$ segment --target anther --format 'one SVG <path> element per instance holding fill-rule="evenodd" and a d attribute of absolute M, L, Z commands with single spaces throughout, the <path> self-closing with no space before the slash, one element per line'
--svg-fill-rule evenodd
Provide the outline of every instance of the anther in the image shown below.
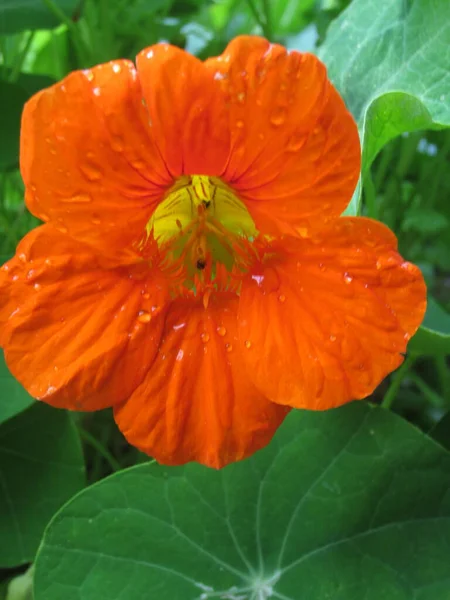
<path fill-rule="evenodd" d="M 201 258 L 197 260 L 196 265 L 197 269 L 201 270 L 205 269 L 206 265 L 206 260 L 202 258 Z"/>

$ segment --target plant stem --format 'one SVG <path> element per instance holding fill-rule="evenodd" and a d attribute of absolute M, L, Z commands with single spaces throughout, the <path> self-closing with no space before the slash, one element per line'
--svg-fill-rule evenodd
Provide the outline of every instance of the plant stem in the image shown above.
<path fill-rule="evenodd" d="M 405 377 L 408 373 L 410 369 L 416 358 L 414 355 L 408 355 L 400 367 L 392 376 L 391 382 L 389 387 L 385 395 L 381 405 L 386 409 L 390 409 L 396 397 L 401 384 Z"/>
<path fill-rule="evenodd" d="M 24 46 L 20 53 L 19 53 L 10 73 L 9 80 L 11 82 L 16 82 L 19 76 L 25 59 L 28 53 L 33 40 L 34 39 L 35 31 L 29 31 L 28 35 Z"/>
<path fill-rule="evenodd" d="M 82 438 L 88 443 L 106 460 L 113 471 L 116 472 L 122 469 L 120 464 L 105 446 L 100 442 L 90 433 L 86 430 L 79 426 L 79 431 Z"/>
<path fill-rule="evenodd" d="M 369 167 L 364 175 L 363 184 L 364 197 L 366 204 L 367 212 L 369 217 L 375 219 L 379 219 L 377 201 L 376 190 L 371 170 Z"/>
<path fill-rule="evenodd" d="M 410 375 L 411 379 L 430 403 L 439 408 L 445 407 L 445 402 L 441 396 L 437 393 L 415 372 L 411 372 Z"/>
<path fill-rule="evenodd" d="M 70 17 L 69 17 L 57 6 L 53 0 L 41 0 L 53 14 L 59 20 L 67 26 L 69 32 L 72 37 L 74 45 L 80 58 L 81 63 L 85 66 L 89 63 L 89 57 L 85 51 L 85 47 L 81 38 L 78 34 L 79 32 L 75 24 Z"/>
<path fill-rule="evenodd" d="M 257 23 L 259 24 L 263 31 L 265 36 L 268 38 L 270 37 L 270 32 L 268 27 L 267 16 L 263 20 L 254 2 L 254 0 L 247 0 L 248 5 Z"/>

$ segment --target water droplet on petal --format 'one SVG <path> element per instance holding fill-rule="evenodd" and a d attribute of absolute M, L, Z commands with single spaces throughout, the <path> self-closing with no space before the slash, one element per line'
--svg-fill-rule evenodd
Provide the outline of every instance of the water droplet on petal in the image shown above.
<path fill-rule="evenodd" d="M 217 329 L 217 331 L 218 335 L 222 337 L 225 336 L 226 332 L 226 328 L 222 326 L 219 326 Z"/>
<path fill-rule="evenodd" d="M 237 94 L 237 101 L 241 104 L 243 104 L 245 100 L 245 93 L 243 92 L 241 92 Z"/>
<path fill-rule="evenodd" d="M 284 303 L 286 300 L 286 296 L 284 294 L 280 294 L 278 298 L 281 303 Z"/>
<path fill-rule="evenodd" d="M 82 73 L 86 78 L 88 81 L 92 82 L 94 78 L 94 74 L 91 70 L 87 69 L 86 69 L 82 71 Z"/>
<path fill-rule="evenodd" d="M 146 292 L 142 291 L 142 295 L 144 299 L 148 299 L 150 298 L 150 294 Z"/>
<path fill-rule="evenodd" d="M 41 285 L 39 283 L 35 283 L 34 285 L 34 289 L 37 291 L 39 291 L 41 289 Z"/>
<path fill-rule="evenodd" d="M 101 171 L 96 167 L 92 165 L 88 164 L 80 164 L 80 169 L 85 176 L 89 181 L 96 181 L 100 179 L 101 179 L 102 175 Z"/>
<path fill-rule="evenodd" d="M 223 80 L 228 78 L 228 75 L 225 71 L 225 73 L 218 71 L 214 74 L 214 79 L 217 80 Z"/>
<path fill-rule="evenodd" d="M 389 254 L 381 256 L 377 261 L 376 266 L 377 269 L 380 270 L 385 269 L 389 269 L 398 266 L 398 259 L 394 252 L 393 254 Z M 403 263 L 402 266 L 404 264 L 406 265 L 410 263 Z"/>
<path fill-rule="evenodd" d="M 286 118 L 286 111 L 284 107 L 277 107 L 272 113 L 270 119 L 270 121 L 273 125 L 278 126 L 282 125 L 285 122 Z"/>
<path fill-rule="evenodd" d="M 176 361 L 180 361 L 182 360 L 184 355 L 184 351 L 181 349 L 179 349 L 176 357 Z"/>
<path fill-rule="evenodd" d="M 245 343 L 245 347 L 248 349 L 250 349 L 251 345 L 251 342 L 248 340 L 246 340 Z"/>
<path fill-rule="evenodd" d="M 210 337 L 208 333 L 205 332 L 201 334 L 201 338 L 204 343 L 207 343 L 209 341 Z"/>
<path fill-rule="evenodd" d="M 121 153 L 124 149 L 124 143 L 121 137 L 116 136 L 111 138 L 111 147 L 113 151 Z"/>
<path fill-rule="evenodd" d="M 242 128 L 244 127 L 244 122 L 242 120 L 238 120 L 237 122 L 236 120 L 236 127 L 241 129 Z"/>
<path fill-rule="evenodd" d="M 344 276 L 344 281 L 346 284 L 350 284 L 353 280 L 353 277 L 347 273 L 345 273 Z"/>
<path fill-rule="evenodd" d="M 113 72 L 116 73 L 120 73 L 121 71 L 121 66 L 119 64 L 115 63 L 112 66 Z"/>
<path fill-rule="evenodd" d="M 131 161 L 131 165 L 134 169 L 138 170 L 141 170 L 145 168 L 145 163 L 141 160 L 137 160 L 132 162 Z"/>
<path fill-rule="evenodd" d="M 304 144 L 306 140 L 306 136 L 302 134 L 296 134 L 294 133 L 289 139 L 287 147 L 288 151 L 296 152 L 301 149 Z"/>
<path fill-rule="evenodd" d="M 98 215 L 94 215 L 92 218 L 92 223 L 95 225 L 99 225 L 101 224 L 101 220 L 99 216 Z"/>
<path fill-rule="evenodd" d="M 227 343 L 225 346 L 227 352 L 231 352 L 233 348 L 232 345 L 233 344 Z"/>
<path fill-rule="evenodd" d="M 330 335 L 329 339 L 330 339 L 331 342 L 335 342 L 336 340 L 336 336 L 334 335 Z"/>
<path fill-rule="evenodd" d="M 404 336 L 405 341 L 407 341 L 407 342 L 411 339 L 411 335 L 409 333 L 405 333 Z"/>
<path fill-rule="evenodd" d="M 150 314 L 144 311 L 139 311 L 138 316 L 137 318 L 139 322 L 144 323 L 149 323 L 151 319 L 152 318 Z"/>
<path fill-rule="evenodd" d="M 319 263 L 319 270 L 323 272 L 324 271 L 326 270 L 326 266 L 322 263 Z"/>
<path fill-rule="evenodd" d="M 78 194 L 73 196 L 67 197 L 62 199 L 62 202 L 66 203 L 77 204 L 86 204 L 92 202 L 92 199 L 90 195 L 86 194 Z"/>
<path fill-rule="evenodd" d="M 57 225 L 56 227 L 60 232 L 65 234 L 69 232 L 68 231 L 67 227 L 66 227 L 62 225 Z"/>
<path fill-rule="evenodd" d="M 23 253 L 22 253 L 18 255 L 19 260 L 22 262 L 26 262 L 27 258 L 25 254 Z"/>

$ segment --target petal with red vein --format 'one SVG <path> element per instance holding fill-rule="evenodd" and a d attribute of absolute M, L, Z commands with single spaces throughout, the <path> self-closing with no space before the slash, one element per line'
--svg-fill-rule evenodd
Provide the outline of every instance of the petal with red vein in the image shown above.
<path fill-rule="evenodd" d="M 44 225 L 28 234 L 19 244 L 16 256 L 0 268 L 0 344 L 4 348 L 6 361 L 12 373 L 34 397 L 57 407 L 86 411 L 100 409 L 125 400 L 141 382 L 156 353 L 163 325 L 163 307 L 167 297 L 163 282 L 152 273 L 145 279 L 135 278 L 129 268 L 105 268 L 87 246 L 72 240 L 49 225 Z"/>
<path fill-rule="evenodd" d="M 179 299 L 174 301 L 168 312 L 164 334 L 158 354 L 145 379 L 127 402 L 115 408 L 115 419 L 128 441 L 160 462 L 172 465 L 195 461 L 217 468 L 246 457 L 267 444 L 287 413 L 287 409 L 270 402 L 255 388 L 242 368 L 242 353 L 239 348 L 236 325 L 237 298 L 230 294 L 212 295 L 206 310 L 201 300 Z"/>
<path fill-rule="evenodd" d="M 162 159 L 150 127 L 148 113 L 142 102 L 142 92 L 134 66 L 130 61 L 120 60 L 97 66 L 90 70 L 74 72 L 55 85 L 38 93 L 26 104 L 22 118 L 20 163 L 26 189 L 26 203 L 31 212 L 44 221 L 50 222 L 62 231 L 68 231 L 71 236 L 101 250 L 104 255 L 122 254 L 135 242 L 140 240 L 152 212 L 172 180 Z"/>
<path fill-rule="evenodd" d="M 137 67 L 152 125 L 152 132 L 158 142 L 158 146 L 172 176 L 177 177 L 181 175 L 222 175 L 230 152 L 228 121 L 224 98 L 219 83 L 201 61 L 186 52 L 168 44 L 158 44 L 144 50 L 137 57 Z"/>
<path fill-rule="evenodd" d="M 263 263 L 255 265 L 243 284 L 239 310 L 239 333 L 245 364 L 254 382 L 272 401 L 300 408 L 327 409 L 370 394 L 385 376 L 401 364 L 408 340 L 415 333 L 423 318 L 426 305 L 426 289 L 420 269 L 402 259 L 396 249 L 396 237 L 383 225 L 370 219 L 345 217 L 336 220 L 310 240 L 286 239 L 272 244 Z"/>
<path fill-rule="evenodd" d="M 340 96 L 327 78 L 325 66 L 313 55 L 287 51 L 283 47 L 258 37 L 242 36 L 232 41 L 221 56 L 206 61 L 206 65 L 220 82 L 229 106 L 231 137 L 231 154 L 224 177 L 246 203 L 258 229 L 267 233 L 293 233 L 294 229 L 310 230 L 341 214 L 350 200 L 358 179 L 360 167 L 360 147 L 357 127 Z"/>

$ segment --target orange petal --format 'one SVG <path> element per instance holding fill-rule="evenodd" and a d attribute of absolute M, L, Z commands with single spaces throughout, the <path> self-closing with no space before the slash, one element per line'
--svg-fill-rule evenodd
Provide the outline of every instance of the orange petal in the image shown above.
<path fill-rule="evenodd" d="M 223 178 L 236 190 L 247 204 L 257 227 L 266 233 L 293 233 L 294 229 L 310 230 L 341 214 L 350 200 L 358 179 L 360 168 L 360 148 L 357 126 L 337 92 L 327 78 L 325 66 L 313 55 L 291 52 L 262 38 L 243 36 L 232 41 L 221 56 L 207 61 L 206 65 L 221 83 L 229 105 L 231 136 L 231 157 Z"/>
<path fill-rule="evenodd" d="M 165 464 L 179 464 L 195 461 L 217 468 L 246 457 L 267 444 L 287 413 L 286 408 L 273 404 L 257 391 L 242 368 L 242 353 L 239 349 L 236 324 L 237 298 L 225 293 L 210 298 L 207 309 L 203 307 L 202 300 L 175 300 L 171 307 L 166 320 L 165 331 L 158 354 L 146 378 L 128 401 L 114 409 L 116 422 L 130 443 Z"/>
<path fill-rule="evenodd" d="M 164 191 L 172 180 L 161 158 L 148 121 L 149 117 L 142 101 L 142 93 L 135 68 L 130 61 L 120 60 L 98 66 L 90 70 L 74 72 L 57 84 L 35 95 L 26 105 L 23 114 L 21 136 L 21 169 L 26 187 L 26 203 L 31 212 L 44 221 L 50 221 L 63 232 L 67 231 L 74 237 L 100 249 L 109 255 L 125 248 L 141 238 L 151 214 Z"/>
<path fill-rule="evenodd" d="M 426 289 L 420 269 L 402 259 L 396 250 L 396 237 L 383 225 L 367 218 L 344 218 L 336 220 L 310 240 L 286 239 L 273 245 L 264 263 L 256 265 L 243 284 L 239 310 L 239 333 L 247 369 L 255 384 L 275 402 L 301 408 L 326 409 L 369 395 L 385 376 L 401 364 L 407 343 L 421 323 L 426 308 Z"/>
<path fill-rule="evenodd" d="M 157 140 L 163 157 L 173 178 L 184 174 L 221 175 L 229 155 L 229 137 L 228 122 L 224 99 L 219 83 L 201 61 L 180 49 L 166 44 L 158 44 L 144 50 L 137 56 L 137 66 L 152 125 L 152 132 Z"/>
<path fill-rule="evenodd" d="M 79 410 L 96 410 L 124 401 L 141 382 L 156 353 L 163 326 L 163 315 L 159 316 L 156 307 L 162 307 L 166 297 L 164 289 L 157 279 L 136 280 L 127 268 L 104 269 L 88 247 L 72 240 L 49 225 L 44 225 L 28 234 L 19 244 L 16 256 L 0 269 L 0 344 L 5 350 L 6 361 L 12 373 L 34 397 L 55 406 Z"/>

